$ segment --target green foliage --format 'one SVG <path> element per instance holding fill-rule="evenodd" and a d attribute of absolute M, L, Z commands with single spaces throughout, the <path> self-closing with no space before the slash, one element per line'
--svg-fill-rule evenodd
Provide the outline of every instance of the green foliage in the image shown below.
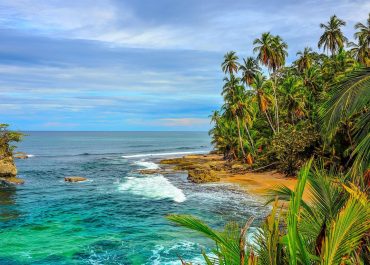
<path fill-rule="evenodd" d="M 369 110 L 370 98 L 370 68 L 366 68 L 362 69 L 359 69 L 351 73 L 343 80 L 339 83 L 334 85 L 329 100 L 320 108 L 322 119 L 323 131 L 328 138 L 331 139 L 336 136 L 337 132 L 341 129 L 343 122 L 350 120 L 353 121 L 352 131 L 348 133 L 350 138 L 352 134 L 354 143 L 352 143 L 349 147 L 352 151 L 351 157 L 354 158 L 352 169 L 352 175 L 359 175 L 369 168 L 370 156 L 370 114 Z"/>
<path fill-rule="evenodd" d="M 267 32 L 253 42 L 257 58 L 248 57 L 241 66 L 235 52 L 226 53 L 222 69 L 227 75 L 222 93 L 225 103 L 219 111 L 215 111 L 212 116 L 213 127 L 210 132 L 216 149 L 228 159 L 240 159 L 244 161 L 247 155 L 253 157 L 253 166 L 273 165 L 280 171 L 290 175 L 298 174 L 298 182 L 294 190 L 284 186 L 279 186 L 269 192 L 269 202 L 275 201 L 272 210 L 256 233 L 253 242 L 245 242 L 244 231 L 233 223 L 226 226 L 223 232 L 215 231 L 196 218 L 188 216 L 169 216 L 170 221 L 202 233 L 217 243 L 213 258 L 203 253 L 207 264 L 254 264 L 265 265 L 306 264 L 315 265 L 370 264 L 370 218 L 369 186 L 370 174 L 370 62 L 369 58 L 370 14 L 366 24 L 359 23 L 355 25 L 355 43 L 348 43 L 350 50 L 346 50 L 347 39 L 341 30 L 346 23 L 334 15 L 327 24 L 319 25 L 324 31 L 317 44 L 328 54 L 317 53 L 308 47 L 297 53 L 298 59 L 290 66 L 285 66 L 287 44 L 279 37 Z M 264 76 L 258 63 L 267 68 L 270 76 Z M 288 203 L 288 209 L 278 209 L 282 202 Z"/>
<path fill-rule="evenodd" d="M 178 215 L 172 215 L 167 218 L 179 225 L 201 233 L 215 242 L 216 246 L 213 257 L 209 257 L 203 253 L 207 264 L 233 264 L 285 265 L 300 264 L 308 265 L 361 264 L 369 264 L 369 257 L 368 248 L 370 225 L 370 202 L 367 194 L 361 191 L 357 186 L 344 180 L 337 172 L 324 170 L 321 163 L 312 166 L 313 158 L 300 170 L 298 181 L 294 191 L 281 187 L 277 190 L 277 194 L 282 195 L 282 199 L 289 202 L 288 210 L 279 209 L 279 202 L 276 198 L 271 213 L 266 218 L 261 227 L 255 235 L 253 242 L 245 242 L 244 230 L 233 223 L 226 225 L 225 230 L 221 232 L 214 230 L 198 219 L 190 216 Z M 304 193 L 309 188 L 310 199 L 307 203 L 304 199 Z M 242 260 L 242 256 L 250 258 Z M 239 244 L 241 239 L 244 244 Z M 249 221 L 246 227 L 250 227 Z"/>
<path fill-rule="evenodd" d="M 369 80 L 369 68 L 365 68 L 370 62 L 368 58 L 370 33 L 369 29 L 370 15 L 367 24 L 357 23 L 355 37 L 361 47 L 362 51 L 345 50 L 347 39 L 341 30 L 346 23 L 334 15 L 327 24 L 320 25 L 324 31 L 319 41 L 319 47 L 323 47 L 331 56 L 313 51 L 311 47 L 305 47 L 303 51 L 297 53 L 298 59 L 290 66 L 284 66 L 287 53 L 287 45 L 279 36 L 266 32 L 253 41 L 255 57 L 241 58 L 243 63 L 238 62 L 239 58 L 234 51 L 227 53 L 222 64 L 222 70 L 226 75 L 222 92 L 224 103 L 222 107 L 217 113 L 217 119 L 213 119 L 214 127 L 210 132 L 215 148 L 229 160 L 238 159 L 246 162 L 253 168 L 273 166 L 280 171 L 290 175 L 295 174 L 310 155 L 314 154 L 326 161 L 326 166 L 333 165 L 343 171 L 350 169 L 352 177 L 359 176 L 369 168 L 370 145 Z M 261 70 L 261 66 L 266 67 L 270 75 L 266 77 Z M 318 136 L 321 127 L 323 132 Z"/>
<path fill-rule="evenodd" d="M 12 141 L 13 142 L 17 142 L 21 141 L 24 135 L 24 134 L 18 132 L 10 131 L 8 129 L 9 124 L 0 124 L 0 155 L 4 155 L 6 156 L 11 155 L 16 146 L 12 145 L 10 145 Z"/>
<path fill-rule="evenodd" d="M 297 171 L 314 152 L 314 147 L 316 146 L 319 139 L 319 133 L 317 133 L 311 125 L 307 124 L 303 124 L 299 126 L 294 126 L 289 124 L 282 128 L 280 132 L 275 135 L 271 143 L 270 148 L 268 152 L 275 162 L 277 160 L 277 168 L 288 175 L 294 175 Z"/>

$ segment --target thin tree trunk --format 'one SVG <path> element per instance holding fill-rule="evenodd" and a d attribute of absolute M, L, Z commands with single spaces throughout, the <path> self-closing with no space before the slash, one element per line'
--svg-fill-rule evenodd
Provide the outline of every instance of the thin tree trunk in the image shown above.
<path fill-rule="evenodd" d="M 243 146 L 242 139 L 240 131 L 240 125 L 238 115 L 236 115 L 237 124 L 238 130 L 239 141 L 240 147 L 242 151 L 243 157 L 243 162 L 246 157 Z"/>
<path fill-rule="evenodd" d="M 253 149 L 254 154 L 255 153 L 255 149 L 253 141 L 248 128 L 246 124 L 245 123 L 245 128 L 249 138 L 251 145 Z"/>
<path fill-rule="evenodd" d="M 275 116 L 277 132 L 279 132 L 279 111 L 277 99 L 276 90 L 276 76 L 273 74 L 274 75 L 273 80 L 273 89 L 274 93 L 275 107 Z"/>
<path fill-rule="evenodd" d="M 268 115 L 267 111 L 264 111 L 265 114 L 269 124 L 274 134 L 275 134 L 275 130 L 273 126 L 269 116 Z"/>

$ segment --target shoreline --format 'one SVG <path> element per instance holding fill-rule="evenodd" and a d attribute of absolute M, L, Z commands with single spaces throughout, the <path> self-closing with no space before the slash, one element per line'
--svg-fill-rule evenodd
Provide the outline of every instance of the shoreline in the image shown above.
<path fill-rule="evenodd" d="M 193 182 L 198 183 L 206 183 L 210 182 L 229 183 L 238 185 L 243 190 L 248 193 L 259 197 L 263 197 L 267 195 L 267 191 L 280 185 L 284 185 L 293 190 L 297 182 L 297 179 L 292 177 L 286 177 L 282 174 L 275 171 L 255 172 L 251 172 L 246 169 L 244 165 L 237 161 L 230 162 L 224 160 L 222 156 L 217 154 L 192 154 L 177 158 L 172 158 L 160 160 L 159 163 L 161 166 L 160 173 L 165 173 L 171 171 L 186 171 L 188 174 L 188 179 Z"/>

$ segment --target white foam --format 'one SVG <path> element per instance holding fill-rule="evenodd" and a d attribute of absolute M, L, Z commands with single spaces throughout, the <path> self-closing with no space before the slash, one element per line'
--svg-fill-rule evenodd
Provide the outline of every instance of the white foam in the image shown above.
<path fill-rule="evenodd" d="M 168 198 L 180 203 L 185 201 L 186 198 L 182 190 L 176 187 L 168 180 L 162 175 L 149 175 L 142 177 L 127 177 L 124 183 L 120 184 L 119 189 L 122 191 L 126 191 L 136 195 L 143 196 L 148 198 L 157 199 L 163 199 Z"/>
<path fill-rule="evenodd" d="M 144 161 L 138 161 L 134 162 L 136 165 L 144 167 L 147 169 L 159 169 L 159 167 L 156 163 L 152 162 Z"/>
<path fill-rule="evenodd" d="M 32 157 L 36 156 L 32 154 L 30 154 L 25 155 L 29 158 Z"/>
<path fill-rule="evenodd" d="M 197 154 L 208 153 L 208 151 L 187 151 L 185 152 L 173 152 L 155 153 L 138 154 L 130 155 L 125 155 L 121 157 L 124 158 L 133 158 L 142 157 L 159 156 L 165 156 L 178 155 L 193 154 Z"/>

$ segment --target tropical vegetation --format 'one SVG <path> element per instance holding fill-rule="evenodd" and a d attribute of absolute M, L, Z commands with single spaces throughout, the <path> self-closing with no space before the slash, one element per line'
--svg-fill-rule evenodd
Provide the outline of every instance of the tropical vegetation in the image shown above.
<path fill-rule="evenodd" d="M 290 65 L 286 65 L 288 45 L 278 36 L 268 32 L 253 41 L 255 56 L 240 60 L 235 51 L 227 52 L 221 68 L 225 75 L 222 93 L 224 103 L 220 110 L 214 111 L 211 117 L 214 126 L 210 132 L 215 149 L 229 161 L 241 160 L 246 167 L 255 170 L 270 168 L 298 178 L 294 191 L 284 186 L 277 187 L 269 193 L 269 203 L 273 203 L 272 211 L 255 234 L 252 241 L 246 240 L 246 233 L 252 222 L 251 218 L 242 228 L 236 223 L 227 223 L 223 231 L 214 230 L 196 217 L 184 215 L 171 215 L 167 218 L 182 226 L 199 232 L 215 242 L 213 253 L 203 253 L 206 264 L 343 264 L 370 264 L 370 204 L 369 200 L 370 172 L 370 14 L 366 23 L 356 23 L 355 28 L 354 42 L 350 42 L 341 30 L 347 23 L 334 15 L 326 23 L 320 24 L 322 34 L 318 41 L 318 47 L 322 52 L 306 47 L 298 53 L 295 61 Z"/>
<path fill-rule="evenodd" d="M 18 142 L 22 140 L 23 134 L 19 132 L 8 130 L 9 125 L 7 124 L 1 124 L 0 122 L 0 158 L 8 156 L 12 156 L 13 152 L 16 147 L 17 146 L 12 145 L 12 142 Z"/>

